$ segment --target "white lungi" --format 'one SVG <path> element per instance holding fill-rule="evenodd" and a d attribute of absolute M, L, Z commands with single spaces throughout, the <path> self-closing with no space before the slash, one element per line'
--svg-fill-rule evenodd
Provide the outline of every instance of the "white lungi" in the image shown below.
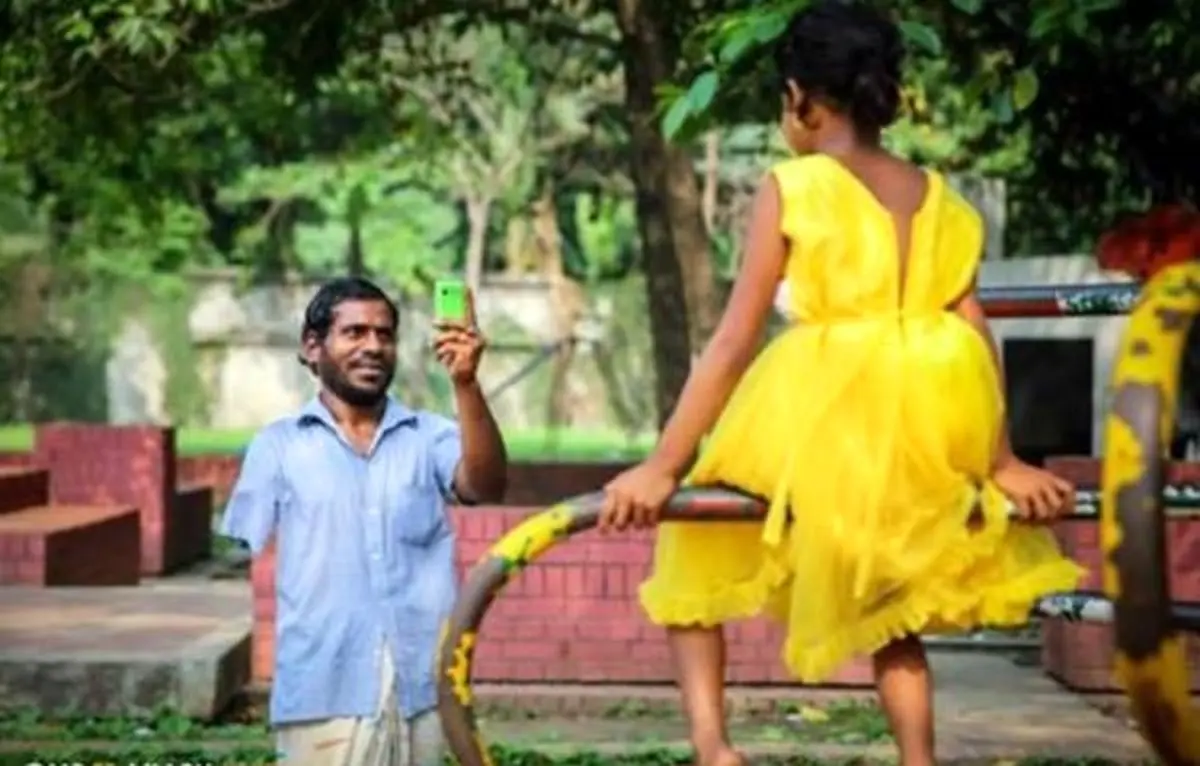
<path fill-rule="evenodd" d="M 394 664 L 390 647 L 384 646 L 381 675 L 381 691 L 375 717 L 336 718 L 319 721 L 280 725 L 277 729 L 276 744 L 280 763 L 289 766 L 442 766 L 445 751 L 440 722 L 436 710 L 427 711 L 408 721 L 399 712 L 396 696 Z"/>

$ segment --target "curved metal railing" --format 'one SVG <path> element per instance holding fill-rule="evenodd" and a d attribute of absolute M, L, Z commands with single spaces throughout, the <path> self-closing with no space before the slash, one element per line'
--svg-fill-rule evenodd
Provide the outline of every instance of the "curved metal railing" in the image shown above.
<path fill-rule="evenodd" d="M 1101 536 L 1105 590 L 1115 603 L 1116 672 L 1131 700 L 1132 709 L 1144 736 L 1165 764 L 1200 764 L 1200 721 L 1191 709 L 1184 632 L 1190 628 L 1173 622 L 1167 554 L 1166 516 L 1162 497 L 1167 454 L 1173 435 L 1180 380 L 1180 369 L 1189 329 L 1200 313 L 1200 261 L 1167 268 L 1148 282 L 1131 314 L 1113 375 L 1110 410 L 1105 422 L 1103 463 Z"/>
<path fill-rule="evenodd" d="M 507 584 L 553 546 L 596 525 L 603 495 L 597 492 L 575 498 L 531 516 L 502 536 L 472 568 L 444 629 L 438 657 L 439 711 L 448 745 L 460 766 L 486 766 L 492 762 L 476 725 L 471 684 L 473 659 L 480 628 L 489 607 Z M 676 493 L 662 514 L 663 521 L 762 521 L 766 510 L 759 500 L 732 491 L 688 488 Z M 1085 622 L 1112 623 L 1114 606 L 1103 594 L 1081 591 L 1048 595 L 1037 603 L 1031 616 Z M 1200 603 L 1177 603 L 1172 619 L 1185 629 L 1200 630 Z M 1200 490 L 1190 487 L 1169 488 L 1177 497 L 1195 497 L 1182 503 L 1200 508 Z M 1076 501 L 1086 505 L 1093 493 L 1079 492 Z M 1095 518 L 1087 512 L 1079 518 Z"/>

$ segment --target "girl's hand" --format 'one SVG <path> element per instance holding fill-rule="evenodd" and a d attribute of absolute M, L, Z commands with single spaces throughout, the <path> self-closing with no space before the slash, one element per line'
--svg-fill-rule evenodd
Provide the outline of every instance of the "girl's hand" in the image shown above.
<path fill-rule="evenodd" d="M 1013 458 L 998 467 L 992 477 L 997 486 L 1016 507 L 1018 518 L 1028 523 L 1039 524 L 1048 524 L 1072 513 L 1074 509 L 1075 489 L 1070 483 L 1051 473 Z"/>
<path fill-rule="evenodd" d="M 651 527 L 657 524 L 661 511 L 678 487 L 678 482 L 671 473 L 661 468 L 651 461 L 647 461 L 621 473 L 606 485 L 604 502 L 597 527 L 602 531 L 616 530 L 621 531 L 631 526 L 636 529 Z"/>

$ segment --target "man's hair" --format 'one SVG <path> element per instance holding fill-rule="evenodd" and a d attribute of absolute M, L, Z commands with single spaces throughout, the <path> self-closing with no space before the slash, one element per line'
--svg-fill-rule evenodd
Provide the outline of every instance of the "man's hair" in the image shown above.
<path fill-rule="evenodd" d="M 336 308 L 341 304 L 348 301 L 382 301 L 388 306 L 392 319 L 392 330 L 398 326 L 398 308 L 382 289 L 368 280 L 357 277 L 346 277 L 332 280 L 322 285 L 314 295 L 306 307 L 301 335 L 303 337 L 313 334 L 320 340 L 324 340 L 332 327 Z"/>
<path fill-rule="evenodd" d="M 348 301 L 380 301 L 387 305 L 391 314 L 393 331 L 397 328 L 399 319 L 398 308 L 382 289 L 370 281 L 359 277 L 342 277 L 324 283 L 312 297 L 305 310 L 301 336 L 302 342 L 312 334 L 320 341 L 324 341 L 333 325 L 335 310 L 341 304 Z M 313 367 L 300 355 L 299 360 L 302 365 L 311 369 Z"/>

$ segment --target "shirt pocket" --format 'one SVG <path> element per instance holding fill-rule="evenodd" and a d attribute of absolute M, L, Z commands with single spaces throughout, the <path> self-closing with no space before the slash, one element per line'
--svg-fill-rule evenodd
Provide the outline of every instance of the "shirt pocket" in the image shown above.
<path fill-rule="evenodd" d="M 416 485 L 406 485 L 395 488 L 387 513 L 388 535 L 399 545 L 413 547 L 426 547 L 443 538 L 450 530 L 441 493 L 435 483 Z"/>

